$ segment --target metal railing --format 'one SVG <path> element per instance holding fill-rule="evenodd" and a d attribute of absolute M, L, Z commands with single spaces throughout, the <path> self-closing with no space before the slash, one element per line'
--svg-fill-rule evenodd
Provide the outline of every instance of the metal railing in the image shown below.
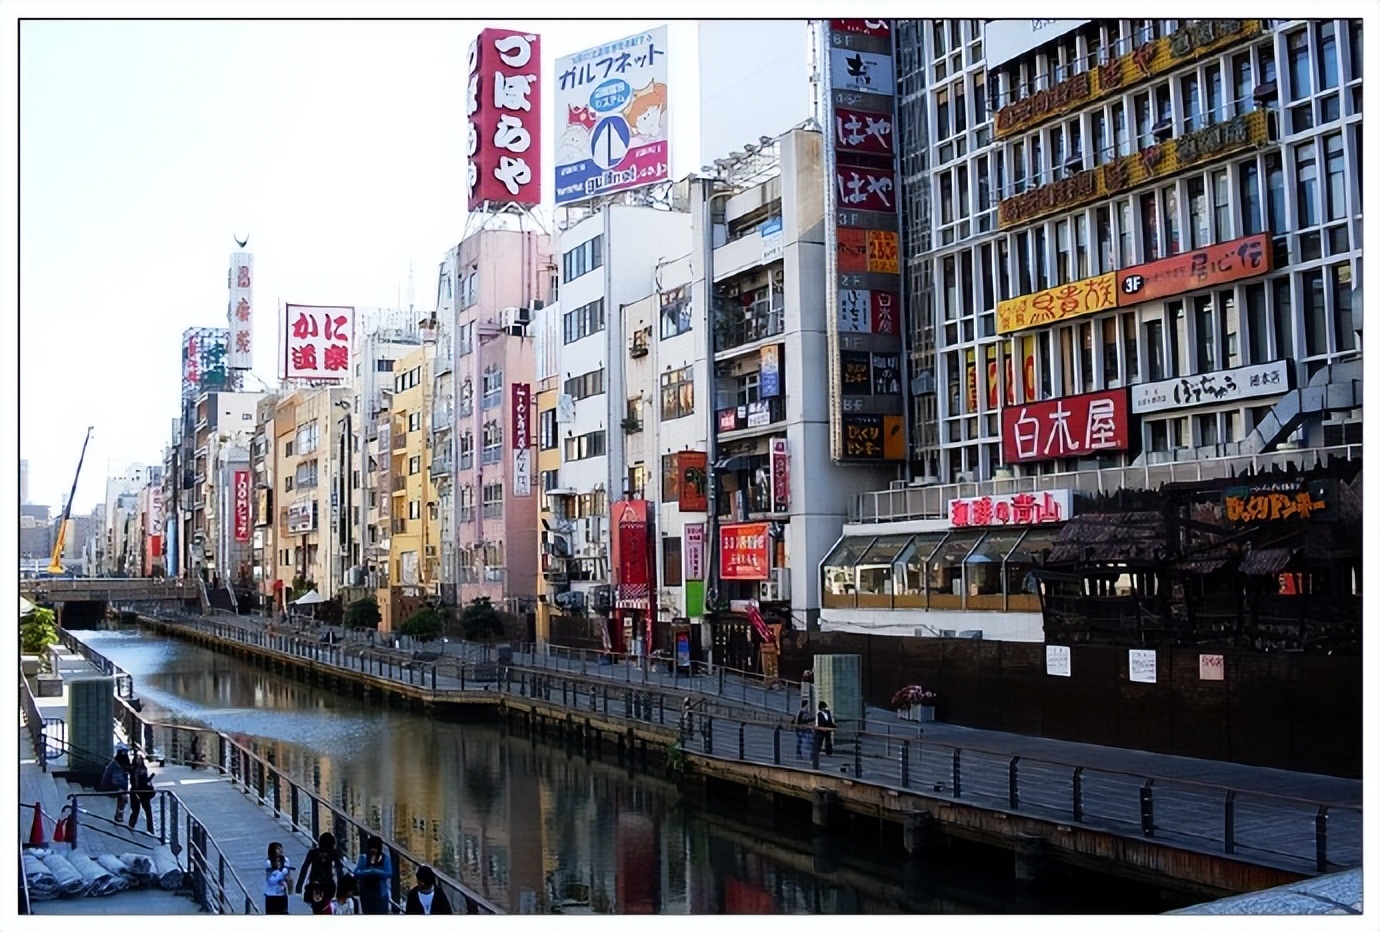
<path fill-rule="evenodd" d="M 44 719 L 26 678 L 21 671 L 19 678 L 19 702 L 25 724 L 29 733 L 34 752 L 44 772 L 47 772 L 47 762 Z"/>
<path fill-rule="evenodd" d="M 70 651 L 77 654 L 93 665 L 104 675 L 114 677 L 116 684 L 116 694 L 119 698 L 128 699 L 133 697 L 133 679 L 132 675 L 76 637 L 66 628 L 58 628 L 59 642 Z"/>
<path fill-rule="evenodd" d="M 1361 444 L 1281 451 L 1243 456 L 1220 457 L 1177 462 L 1007 478 L 995 478 L 985 481 L 902 488 L 860 493 L 849 504 L 848 522 L 863 524 L 947 517 L 950 503 L 953 499 L 1024 492 L 1031 493 L 1069 489 L 1085 495 L 1112 494 L 1124 488 L 1154 490 L 1167 483 L 1191 482 L 1230 477 L 1247 468 L 1253 473 L 1291 465 L 1306 469 L 1322 466 L 1334 459 L 1352 460 L 1361 458 Z"/>

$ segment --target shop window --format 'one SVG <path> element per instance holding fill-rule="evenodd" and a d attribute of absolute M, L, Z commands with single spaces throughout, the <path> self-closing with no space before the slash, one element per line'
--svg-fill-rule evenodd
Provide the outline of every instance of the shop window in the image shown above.
<path fill-rule="evenodd" d="M 982 535 L 981 531 L 955 531 L 946 539 L 929 559 L 927 578 L 929 593 L 929 608 L 962 609 L 964 593 L 963 572 L 964 561 Z"/>
<path fill-rule="evenodd" d="M 1004 583 L 1003 564 L 1006 557 L 1025 533 L 1024 529 L 989 531 L 964 561 L 964 584 L 967 594 L 967 609 L 972 610 L 999 610 L 1004 608 Z"/>
<path fill-rule="evenodd" d="M 909 535 L 879 537 L 859 558 L 856 565 L 857 572 L 858 607 L 891 607 L 891 598 L 893 594 L 893 565 L 899 553 L 912 540 Z"/>
<path fill-rule="evenodd" d="M 849 536 L 842 539 L 825 559 L 822 565 L 824 590 L 822 600 L 824 607 L 854 607 L 857 583 L 855 569 L 857 560 L 871 545 L 876 538 L 869 536 Z"/>

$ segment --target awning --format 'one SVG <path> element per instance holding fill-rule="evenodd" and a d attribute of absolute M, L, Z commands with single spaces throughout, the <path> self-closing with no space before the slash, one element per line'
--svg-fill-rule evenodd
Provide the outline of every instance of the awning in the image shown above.
<path fill-rule="evenodd" d="M 1267 548 L 1249 551 L 1242 560 L 1239 567 L 1242 574 L 1264 576 L 1277 574 L 1283 571 L 1293 557 L 1293 550 L 1285 548 Z"/>
<path fill-rule="evenodd" d="M 1227 559 L 1216 559 L 1194 558 L 1180 562 L 1178 567 L 1181 572 L 1200 574 L 1205 575 L 1216 571 L 1226 565 Z"/>
<path fill-rule="evenodd" d="M 311 590 L 289 604 L 296 605 L 305 605 L 321 603 L 325 601 L 324 597 L 316 590 Z"/>

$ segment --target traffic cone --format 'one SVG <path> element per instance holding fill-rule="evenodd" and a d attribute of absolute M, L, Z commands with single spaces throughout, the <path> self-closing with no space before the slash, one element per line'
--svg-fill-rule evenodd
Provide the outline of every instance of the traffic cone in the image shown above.
<path fill-rule="evenodd" d="M 42 810 L 40 801 L 35 801 L 35 811 L 28 844 L 32 847 L 46 847 L 46 843 L 44 836 L 44 829 L 42 821 Z"/>

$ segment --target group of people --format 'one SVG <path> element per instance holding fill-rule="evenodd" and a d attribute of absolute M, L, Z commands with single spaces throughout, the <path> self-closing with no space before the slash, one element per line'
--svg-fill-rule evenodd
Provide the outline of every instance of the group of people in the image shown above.
<path fill-rule="evenodd" d="M 816 710 L 811 710 L 809 698 L 803 698 L 795 719 L 796 729 L 796 758 L 814 758 L 815 742 L 819 742 L 819 750 L 826 755 L 833 755 L 833 732 L 838 727 L 826 701 L 820 701 Z"/>
<path fill-rule="evenodd" d="M 269 844 L 265 865 L 264 904 L 266 914 L 287 914 L 289 890 L 302 895 L 313 914 L 351 915 L 362 914 L 390 914 L 393 910 L 389 892 L 393 871 L 392 861 L 381 837 L 370 836 L 353 870 L 348 868 L 331 832 L 323 832 L 308 853 L 299 876 L 293 881 L 294 868 L 279 842 Z M 452 914 L 451 905 L 445 893 L 437 886 L 435 873 L 431 867 L 423 865 L 416 870 L 416 885 L 408 893 L 404 910 L 405 914 Z"/>
<path fill-rule="evenodd" d="M 98 786 L 98 790 L 115 794 L 116 806 L 114 819 L 117 823 L 124 822 L 124 813 L 127 801 L 130 808 L 128 828 L 135 829 L 141 810 L 145 816 L 146 829 L 150 833 L 154 832 L 152 801 L 156 793 L 146 757 L 138 748 L 132 750 L 124 742 L 116 745 L 115 755 L 105 768 Z"/>

